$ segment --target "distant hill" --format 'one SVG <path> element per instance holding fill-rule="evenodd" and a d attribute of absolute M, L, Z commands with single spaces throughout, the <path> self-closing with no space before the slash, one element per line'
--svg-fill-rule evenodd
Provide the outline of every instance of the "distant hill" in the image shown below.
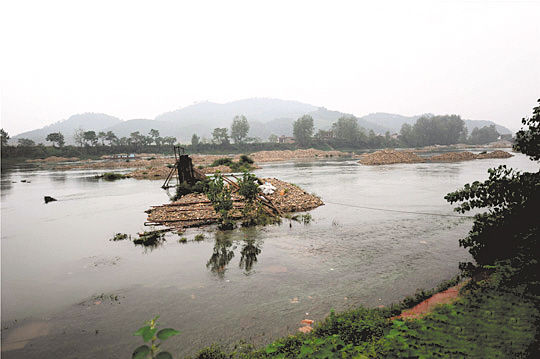
<path fill-rule="evenodd" d="M 404 115 L 385 113 L 379 112 L 377 113 L 372 113 L 362 117 L 360 117 L 364 120 L 369 122 L 374 123 L 387 128 L 393 133 L 399 133 L 400 130 L 403 124 L 406 123 L 413 125 L 422 115 L 410 116 L 402 116 Z"/>
<path fill-rule="evenodd" d="M 12 137 L 12 142 L 15 143 L 18 138 L 26 138 L 34 140 L 37 143 L 47 144 L 45 139 L 49 133 L 56 132 L 60 132 L 64 135 L 67 144 L 73 144 L 73 135 L 77 129 L 100 131 L 105 128 L 113 126 L 122 123 L 121 119 L 102 113 L 84 113 L 70 116 L 68 119 L 51 124 L 42 128 L 22 133 Z"/>
<path fill-rule="evenodd" d="M 345 115 L 351 115 L 342 112 L 329 110 L 323 107 L 319 107 L 294 101 L 276 99 L 254 98 L 220 104 L 209 102 L 203 102 L 188 106 L 184 108 L 162 114 L 156 117 L 156 121 L 173 122 L 181 132 L 185 132 L 187 126 L 199 125 L 207 130 L 199 132 L 201 136 L 209 136 L 214 127 L 230 127 L 235 115 L 245 115 L 250 124 L 249 137 L 258 137 L 264 140 L 268 138 L 271 134 L 292 136 L 292 123 L 305 114 L 311 115 L 314 120 L 314 124 L 317 129 L 329 129 L 336 120 Z M 383 133 L 387 131 L 385 127 L 359 118 L 359 125 L 369 130 L 371 129 L 378 133 Z M 189 139 L 184 135 L 180 135 L 183 140 Z"/>
<path fill-rule="evenodd" d="M 173 111 L 158 115 L 155 119 L 159 121 L 168 121 L 183 125 L 203 124 L 213 128 L 218 127 L 229 127 L 235 115 L 244 115 L 251 121 L 258 121 L 264 123 L 279 118 L 297 118 L 307 113 L 317 110 L 317 107 L 295 101 L 290 101 L 275 99 L 257 98 L 253 98 L 221 104 L 209 102 L 203 102 L 192 105 Z"/>
<path fill-rule="evenodd" d="M 495 125 L 498 133 L 501 134 L 512 134 L 513 132 L 509 129 L 503 126 L 497 124 L 491 121 L 479 120 L 464 120 L 464 121 L 469 133 L 470 134 L 475 127 L 481 128 L 486 126 Z"/>
<path fill-rule="evenodd" d="M 264 98 L 252 98 L 222 104 L 210 102 L 200 102 L 183 108 L 158 115 L 155 119 L 136 119 L 123 121 L 115 117 L 99 113 L 89 113 L 74 115 L 67 119 L 43 128 L 23 133 L 12 137 L 11 143 L 16 143 L 17 138 L 28 138 L 33 140 L 37 143 L 45 143 L 45 137 L 52 132 L 63 132 L 67 144 L 73 144 L 73 134 L 78 129 L 100 131 L 112 131 L 119 137 L 128 136 L 137 130 L 146 135 L 152 128 L 160 131 L 161 136 L 173 136 L 183 143 L 189 143 L 194 132 L 201 137 L 210 138 L 214 127 L 225 127 L 229 128 L 235 115 L 245 115 L 250 124 L 249 137 L 257 137 L 266 140 L 271 134 L 292 136 L 293 121 L 306 114 L 312 115 L 316 129 L 329 129 L 338 118 L 349 114 L 295 101 Z M 379 134 L 383 134 L 387 131 L 398 133 L 403 123 L 413 124 L 421 115 L 413 116 L 404 116 L 396 114 L 382 113 L 373 113 L 362 117 L 357 117 L 360 126 Z M 490 121 L 481 121 L 465 120 L 470 133 L 474 127 L 480 127 L 494 123 Z M 511 133 L 507 128 L 497 125 L 499 133 Z"/>

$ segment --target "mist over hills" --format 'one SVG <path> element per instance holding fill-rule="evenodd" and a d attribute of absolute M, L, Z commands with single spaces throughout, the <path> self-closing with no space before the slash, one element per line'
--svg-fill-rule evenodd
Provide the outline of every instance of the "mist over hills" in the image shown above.
<path fill-rule="evenodd" d="M 12 137 L 12 139 L 25 138 L 33 140 L 37 143 L 46 143 L 45 139 L 48 134 L 54 132 L 62 132 L 66 138 L 66 143 L 71 144 L 73 143 L 73 135 L 77 129 L 81 128 L 96 131 L 122 124 L 124 122 L 118 118 L 102 113 L 84 113 L 82 114 L 75 114 L 66 119 L 41 128 L 25 132 Z"/>
<path fill-rule="evenodd" d="M 266 140 L 271 134 L 292 136 L 292 123 L 300 117 L 307 114 L 313 117 L 316 129 L 329 129 L 338 118 L 349 114 L 295 101 L 263 98 L 252 98 L 222 104 L 210 102 L 201 102 L 179 109 L 161 114 L 154 119 L 135 119 L 123 121 L 115 117 L 100 113 L 88 113 L 73 115 L 67 119 L 42 128 L 22 133 L 12 137 L 11 143 L 16 143 L 17 138 L 28 138 L 33 140 L 37 143 L 45 143 L 46 135 L 52 132 L 63 132 L 67 144 L 74 144 L 73 136 L 76 130 L 112 131 L 119 137 L 127 136 L 136 131 L 146 134 L 152 129 L 156 129 L 160 131 L 161 136 L 173 136 L 183 143 L 190 143 L 191 136 L 195 133 L 202 137 L 211 138 L 211 133 L 215 127 L 225 127 L 229 128 L 235 115 L 245 115 L 250 124 L 249 136 Z M 384 134 L 387 130 L 391 133 L 398 133 L 403 123 L 413 124 L 422 115 L 406 116 L 379 112 L 357 117 L 359 125 L 378 134 Z M 496 123 L 488 121 L 464 120 L 470 133 L 474 127 L 482 127 Z M 502 134 L 511 133 L 508 129 L 500 125 L 496 125 L 498 131 Z"/>

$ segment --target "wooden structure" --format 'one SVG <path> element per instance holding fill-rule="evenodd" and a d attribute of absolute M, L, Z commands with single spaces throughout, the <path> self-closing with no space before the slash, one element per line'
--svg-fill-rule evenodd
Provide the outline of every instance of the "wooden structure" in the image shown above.
<path fill-rule="evenodd" d="M 173 187 L 170 182 L 174 178 L 176 178 L 176 185 L 183 183 L 194 184 L 196 181 L 204 179 L 206 176 L 199 171 L 196 170 L 193 166 L 192 160 L 189 155 L 185 154 L 185 149 L 180 146 L 174 146 L 175 163 L 168 175 L 163 185 L 162 184 L 162 188 L 166 188 Z"/>

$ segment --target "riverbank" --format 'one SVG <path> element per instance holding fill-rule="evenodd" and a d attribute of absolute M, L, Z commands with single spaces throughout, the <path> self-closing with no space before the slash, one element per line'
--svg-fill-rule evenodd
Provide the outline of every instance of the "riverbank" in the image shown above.
<path fill-rule="evenodd" d="M 247 346 L 231 349 L 212 345 L 202 350 L 193 358 L 200 359 L 243 358 L 310 358 L 314 357 L 335 358 L 395 358 L 428 357 L 505 358 L 515 357 L 536 358 L 538 353 L 537 323 L 540 318 L 539 298 L 524 291 L 523 287 L 510 286 L 500 283 L 500 279 L 496 273 L 485 279 L 455 286 L 438 293 L 411 309 L 403 311 L 400 316 L 391 316 L 401 308 L 410 306 L 411 300 L 406 300 L 396 305 L 371 309 L 362 307 L 337 314 L 333 312 L 322 322 L 313 324 L 310 320 L 303 321 L 309 329 L 292 336 L 280 339 L 263 348 L 257 349 Z"/>
<path fill-rule="evenodd" d="M 259 164 L 299 160 L 311 160 L 335 158 L 358 158 L 361 165 L 377 165 L 403 163 L 441 162 L 454 162 L 478 159 L 501 158 L 507 158 L 514 156 L 506 151 L 496 150 L 491 152 L 485 151 L 477 154 L 467 151 L 447 152 L 430 156 L 420 155 L 428 151 L 440 151 L 458 147 L 454 146 L 430 146 L 424 148 L 412 150 L 381 150 L 359 155 L 350 152 L 332 151 L 325 151 L 314 149 L 286 150 L 278 151 L 260 151 L 249 154 L 249 158 L 253 159 L 254 163 L 249 164 L 251 170 L 260 168 Z M 127 175 L 133 178 L 140 179 L 161 180 L 167 177 L 174 162 L 174 157 L 147 153 L 143 153 L 131 158 L 119 158 L 109 155 L 103 156 L 98 160 L 88 160 L 78 161 L 74 158 L 51 157 L 40 160 L 33 160 L 27 161 L 42 168 L 48 168 L 53 170 L 94 169 L 132 169 Z M 239 172 L 229 165 L 215 164 L 224 159 L 229 159 L 238 163 L 243 155 L 232 155 L 228 156 L 195 154 L 190 156 L 195 167 L 204 174 L 225 173 Z M 482 149 L 487 147 L 476 146 Z"/>

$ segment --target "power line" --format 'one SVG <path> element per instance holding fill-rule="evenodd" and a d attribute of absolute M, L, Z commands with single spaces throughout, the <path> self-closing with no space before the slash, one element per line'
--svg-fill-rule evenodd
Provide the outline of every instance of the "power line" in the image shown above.
<path fill-rule="evenodd" d="M 382 208 L 363 206 L 348 204 L 334 202 L 326 201 L 324 202 L 326 203 L 338 205 L 349 207 L 365 209 L 384 211 L 390 212 L 394 212 L 412 214 L 425 215 L 438 216 L 447 217 L 468 218 L 474 218 L 474 216 L 459 215 L 449 214 L 429 213 L 425 212 L 419 212 L 399 210 Z"/>

